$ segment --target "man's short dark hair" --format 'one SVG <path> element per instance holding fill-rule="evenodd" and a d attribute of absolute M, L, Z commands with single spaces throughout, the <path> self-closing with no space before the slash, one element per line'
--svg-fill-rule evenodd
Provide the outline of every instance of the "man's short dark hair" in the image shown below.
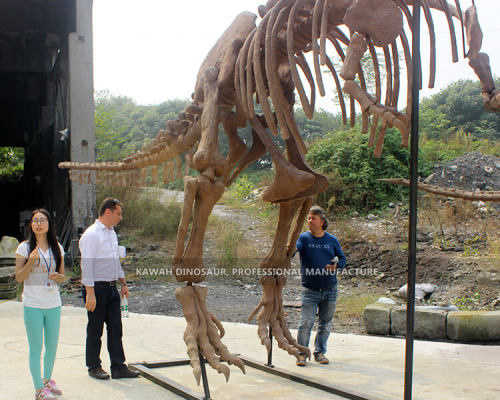
<path fill-rule="evenodd" d="M 315 205 L 310 208 L 309 213 L 310 214 L 319 216 L 322 220 L 323 221 L 322 228 L 324 230 L 326 230 L 328 227 L 328 221 L 326 217 L 324 209 L 319 206 Z"/>
<path fill-rule="evenodd" d="M 121 202 L 118 199 L 109 197 L 103 200 L 99 208 L 99 216 L 103 216 L 106 210 L 109 209 L 113 211 L 115 210 L 117 206 L 122 206 Z"/>

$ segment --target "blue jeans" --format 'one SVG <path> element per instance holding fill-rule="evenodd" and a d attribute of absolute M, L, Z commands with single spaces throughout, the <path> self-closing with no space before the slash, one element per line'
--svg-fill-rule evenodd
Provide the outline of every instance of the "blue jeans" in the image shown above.
<path fill-rule="evenodd" d="M 326 348 L 331 329 L 336 306 L 337 292 L 336 285 L 333 289 L 315 290 L 304 288 L 302 296 L 302 310 L 300 327 L 299 327 L 297 340 L 300 345 L 308 347 L 311 331 L 314 324 L 316 313 L 318 313 L 319 319 L 318 329 L 315 339 L 315 348 L 314 353 L 326 353 Z"/>

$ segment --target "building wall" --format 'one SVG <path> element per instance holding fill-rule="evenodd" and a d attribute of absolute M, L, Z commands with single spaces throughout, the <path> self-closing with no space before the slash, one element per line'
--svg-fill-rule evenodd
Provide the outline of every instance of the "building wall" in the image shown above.
<path fill-rule="evenodd" d="M 95 162 L 95 137 L 93 67 L 92 7 L 93 0 L 77 0 L 76 4 L 77 16 L 77 31 L 69 35 L 70 96 L 71 162 Z M 77 233 L 91 224 L 96 216 L 95 198 L 96 194 L 95 184 L 81 184 L 76 181 L 72 181 L 72 207 L 74 238 L 78 239 Z"/>
<path fill-rule="evenodd" d="M 54 218 L 59 239 L 67 249 L 72 230 L 71 186 L 67 172 L 59 169 L 57 163 L 71 159 L 69 141 L 62 138 L 59 132 L 69 127 L 69 66 L 68 33 L 76 30 L 76 0 L 22 0 L 1 0 L 0 8 L 0 146 L 14 146 L 24 148 L 24 168 L 22 176 L 0 176 L 0 207 L 8 211 L 0 227 L 0 236 L 9 235 L 22 240 L 26 218 L 30 218 L 32 209 L 43 207 L 47 209 Z"/>

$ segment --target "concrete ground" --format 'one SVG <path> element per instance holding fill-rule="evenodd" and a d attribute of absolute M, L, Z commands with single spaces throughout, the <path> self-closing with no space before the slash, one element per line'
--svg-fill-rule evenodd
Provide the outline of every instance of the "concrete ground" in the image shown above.
<path fill-rule="evenodd" d="M 324 367 L 312 362 L 305 368 L 296 367 L 294 359 L 281 350 L 275 350 L 273 362 L 276 366 L 289 371 L 298 373 L 380 399 L 403 399 L 405 341 L 395 338 L 334 334 L 330 337 L 328 355 L 333 363 Z M 492 400 L 500 399 L 500 346 L 487 346 L 415 341 L 414 399 L 427 400 L 459 399 Z M 145 379 L 98 381 L 88 377 L 84 362 L 84 352 L 86 313 L 83 308 L 63 307 L 59 347 L 53 376 L 64 391 L 63 399 L 108 399 L 119 400 L 178 399 L 178 397 Z M 28 347 L 23 321 L 22 304 L 14 301 L 0 303 L 0 400 L 33 399 L 33 388 L 28 366 Z M 124 345 L 128 363 L 186 358 L 185 345 L 182 339 L 185 323 L 183 319 L 164 316 L 132 314 L 124 321 Z M 236 367 L 231 367 L 231 378 L 227 384 L 222 376 L 208 367 L 208 373 L 212 397 L 217 400 L 230 399 L 341 399 L 320 391 L 249 368 L 245 377 Z M 255 326 L 225 322 L 226 336 L 223 340 L 230 350 L 264 362 L 267 354 L 257 338 Z M 152 370 L 201 393 L 202 388 L 196 385 L 189 366 Z M 104 369 L 109 370 L 109 359 L 107 355 L 104 336 L 102 357 Z"/>

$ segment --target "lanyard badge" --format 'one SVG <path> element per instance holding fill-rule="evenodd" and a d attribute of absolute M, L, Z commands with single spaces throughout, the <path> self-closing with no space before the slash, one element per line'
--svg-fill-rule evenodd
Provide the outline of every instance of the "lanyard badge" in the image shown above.
<path fill-rule="evenodd" d="M 52 262 L 52 256 L 49 247 L 49 260 L 48 264 L 46 259 L 42 254 L 40 250 L 39 254 L 40 256 L 43 260 L 46 267 L 48 279 L 46 286 L 50 288 L 51 286 L 50 278 L 49 277 L 51 272 Z"/>

